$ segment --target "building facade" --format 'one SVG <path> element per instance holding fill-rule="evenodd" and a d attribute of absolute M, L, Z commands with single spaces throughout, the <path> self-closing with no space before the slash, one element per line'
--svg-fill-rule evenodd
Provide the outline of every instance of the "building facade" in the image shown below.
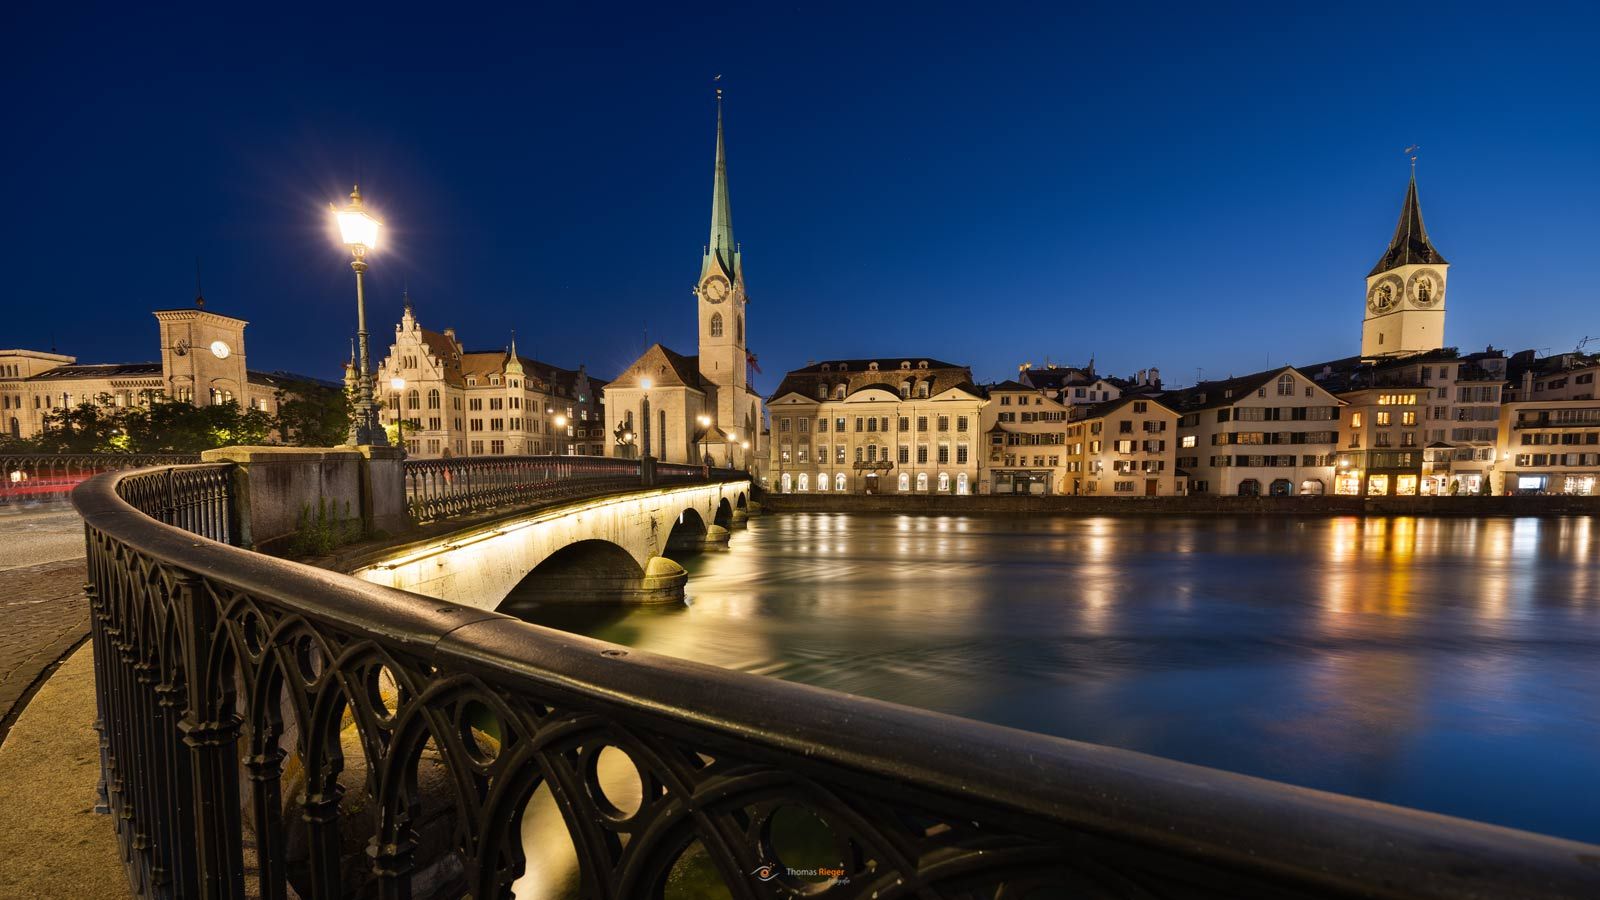
<path fill-rule="evenodd" d="M 687 356 L 655 343 L 605 388 L 606 423 L 611 455 L 630 457 L 649 455 L 666 462 L 716 464 L 759 471 L 765 458 L 763 401 L 749 384 L 750 354 L 747 343 L 747 296 L 740 249 L 732 227 L 720 94 L 718 96 L 712 213 L 709 239 L 703 251 L 700 276 L 694 291 L 697 307 L 697 355 Z"/>
<path fill-rule="evenodd" d="M 1172 496 L 1178 493 L 1176 458 L 1180 414 L 1157 399 L 1132 395 L 1079 409 L 1065 436 L 1069 453 L 1067 468 L 1071 494 L 1134 497 Z"/>
<path fill-rule="evenodd" d="M 1316 495 L 1331 492 L 1343 402 L 1293 366 L 1226 380 L 1207 382 L 1162 396 L 1163 403 L 1180 414 L 1175 465 L 1180 475 L 1187 477 L 1189 493 L 1235 495 Z"/>
<path fill-rule="evenodd" d="M 404 442 L 408 455 L 420 458 L 497 455 L 605 455 L 603 381 L 590 377 L 584 366 L 569 370 L 518 355 L 514 337 L 506 349 L 467 351 L 452 328 L 439 332 L 421 327 L 408 294 L 387 355 L 378 362 L 374 379 L 375 398 L 381 403 L 380 419 L 387 425 L 405 424 L 394 436 Z M 394 378 L 403 380 L 403 388 L 393 387 Z"/>
<path fill-rule="evenodd" d="M 1068 474 L 1071 459 L 1067 451 L 1067 433 L 1072 411 L 1071 388 L 1063 386 L 1037 388 L 1019 381 L 1007 381 L 987 388 L 988 403 L 980 411 L 980 428 L 987 446 L 981 463 L 983 472 L 982 491 L 994 494 L 1046 495 L 1070 492 Z"/>
<path fill-rule="evenodd" d="M 772 426 L 766 481 L 770 489 L 785 492 L 907 493 L 965 495 L 977 492 L 981 448 L 981 413 L 986 402 L 967 367 L 923 358 L 831 360 L 788 372 L 769 402 Z"/>
<path fill-rule="evenodd" d="M 1507 403 L 1501 409 L 1500 448 L 1501 466 L 1498 490 L 1505 493 L 1555 493 L 1593 496 L 1600 493 L 1600 401 L 1589 398 L 1527 400 Z"/>
<path fill-rule="evenodd" d="M 204 298 L 197 298 L 195 307 L 154 311 L 161 345 L 159 362 L 96 364 L 79 364 L 73 356 L 30 350 L 0 350 L 0 423 L 7 438 L 28 440 L 41 432 L 47 415 L 88 402 L 107 407 L 145 406 L 163 399 L 205 405 L 230 403 L 273 414 L 277 413 L 277 392 L 297 376 L 250 371 L 246 366 L 245 320 L 204 309 Z"/>

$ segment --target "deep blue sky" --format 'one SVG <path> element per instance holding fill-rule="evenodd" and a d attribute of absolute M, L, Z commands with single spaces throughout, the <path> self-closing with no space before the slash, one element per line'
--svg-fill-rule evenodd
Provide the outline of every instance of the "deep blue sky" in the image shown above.
<path fill-rule="evenodd" d="M 1052 5 L 701 7 L 493 12 L 434 4 L 422 12 L 369 4 L 298 15 L 287 7 L 214 4 L 173 11 L 30 4 L 0 13 L 5 139 L 0 143 L 6 306 L 0 346 L 57 347 L 87 362 L 155 359 L 154 310 L 192 301 L 194 257 L 203 257 L 209 307 L 249 319 L 250 367 L 336 376 L 355 324 L 348 262 L 328 237 L 325 208 L 356 180 L 392 229 L 370 272 L 369 313 L 381 338 L 394 326 L 405 279 L 426 326 L 454 326 L 471 348 L 501 347 L 514 327 L 524 354 L 613 375 L 650 339 L 694 352 L 693 284 L 708 226 L 713 136 L 712 74 L 724 72 L 733 210 L 751 289 L 750 337 L 770 391 L 781 372 L 813 358 L 917 354 L 970 363 L 981 380 L 1007 377 L 1021 361 L 1099 362 L 1102 372 L 1161 366 L 1169 384 L 1357 352 L 1366 273 L 1385 247 L 1404 195 L 1407 144 L 1421 144 L 1420 183 L 1427 225 L 1451 268 L 1447 336 L 1452 345 L 1568 349 L 1600 328 L 1600 14 L 1584 6 L 1393 4 L 1296 13 L 1285 5 Z"/>

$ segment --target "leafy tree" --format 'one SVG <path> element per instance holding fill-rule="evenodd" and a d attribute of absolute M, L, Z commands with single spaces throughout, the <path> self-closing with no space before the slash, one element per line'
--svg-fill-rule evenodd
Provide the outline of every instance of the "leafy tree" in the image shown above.
<path fill-rule="evenodd" d="M 56 409 L 45 415 L 41 432 L 29 441 L 24 442 L 32 452 L 58 453 L 128 452 L 128 447 L 122 419 L 123 410 L 86 400 L 76 406 Z"/>
<path fill-rule="evenodd" d="M 273 418 L 261 410 L 243 410 L 234 402 L 198 407 L 182 401 L 158 401 L 147 407 L 117 408 L 102 397 L 100 403 L 86 402 L 72 408 L 54 411 L 45 418 L 42 431 L 30 443 L 37 452 L 58 453 L 180 452 L 192 453 L 223 446 L 265 443 L 273 427 Z"/>
<path fill-rule="evenodd" d="M 282 443 L 293 446 L 318 447 L 337 446 L 347 439 L 351 423 L 352 409 L 350 399 L 343 390 L 308 381 L 293 381 L 276 390 L 278 412 L 273 424 Z"/>

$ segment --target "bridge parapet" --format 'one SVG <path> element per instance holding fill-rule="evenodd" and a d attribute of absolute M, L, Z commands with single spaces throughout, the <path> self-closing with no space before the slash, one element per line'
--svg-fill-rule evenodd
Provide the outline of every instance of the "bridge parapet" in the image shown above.
<path fill-rule="evenodd" d="M 545 888 L 560 896 L 658 899 L 675 886 L 717 883 L 735 898 L 814 894 L 822 877 L 835 897 L 1188 896 L 1269 897 L 1559 898 L 1597 895 L 1600 848 L 1248 778 L 1119 750 L 1056 739 L 606 644 L 239 549 L 148 517 L 128 500 L 155 497 L 146 473 L 100 475 L 73 494 L 86 527 L 96 678 L 106 787 L 135 891 L 159 897 L 506 897 Z M 216 480 L 178 479 L 200 494 L 176 502 L 211 503 Z M 816 826 L 819 841 L 784 837 L 796 820 Z"/>

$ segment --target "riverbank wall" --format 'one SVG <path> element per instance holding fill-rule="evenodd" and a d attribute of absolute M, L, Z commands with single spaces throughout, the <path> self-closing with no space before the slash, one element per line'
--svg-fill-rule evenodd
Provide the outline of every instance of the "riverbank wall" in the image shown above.
<path fill-rule="evenodd" d="M 1428 496 L 1367 498 L 1335 496 L 1259 497 L 1214 496 L 1124 497 L 977 495 L 969 496 L 933 495 L 780 494 L 767 491 L 761 498 L 764 509 L 771 512 L 874 512 L 941 515 L 1026 513 L 1080 516 L 1187 516 L 1208 515 L 1255 516 L 1434 516 L 1499 517 L 1600 515 L 1600 497 L 1553 495 L 1445 497 Z"/>

